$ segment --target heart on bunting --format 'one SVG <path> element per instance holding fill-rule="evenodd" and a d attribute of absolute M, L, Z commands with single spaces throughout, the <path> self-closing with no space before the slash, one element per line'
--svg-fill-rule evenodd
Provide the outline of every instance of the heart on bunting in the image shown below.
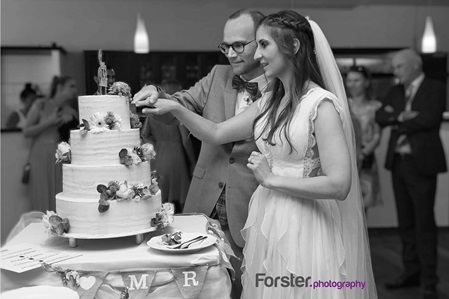
<path fill-rule="evenodd" d="M 80 287 L 84 289 L 84 290 L 88 290 L 93 287 L 96 281 L 96 278 L 94 276 L 90 276 L 88 277 L 80 277 L 79 281 Z"/>

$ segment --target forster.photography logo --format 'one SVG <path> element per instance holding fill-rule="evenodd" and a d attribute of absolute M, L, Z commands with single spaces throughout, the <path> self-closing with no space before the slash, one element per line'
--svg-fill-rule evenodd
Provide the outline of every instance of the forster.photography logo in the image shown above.
<path fill-rule="evenodd" d="M 263 273 L 256 273 L 256 279 L 255 281 L 256 287 L 262 287 L 262 286 L 270 288 L 273 287 L 275 288 L 280 287 L 296 287 L 300 288 L 305 287 L 309 287 L 314 289 L 321 288 L 331 288 L 344 289 L 342 288 L 352 289 L 357 288 L 364 289 L 366 285 L 366 281 L 357 281 L 359 280 L 351 281 L 317 280 L 312 280 L 311 276 L 296 276 L 292 274 L 288 276 L 278 276 L 274 277 Z"/>

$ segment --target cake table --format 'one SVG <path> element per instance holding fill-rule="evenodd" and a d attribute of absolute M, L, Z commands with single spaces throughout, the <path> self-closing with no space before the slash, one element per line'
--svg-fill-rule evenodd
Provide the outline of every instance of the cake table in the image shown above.
<path fill-rule="evenodd" d="M 80 256 L 53 264 L 52 267 L 59 267 L 65 270 L 72 270 L 82 273 L 83 278 L 90 279 L 92 283 L 86 292 L 81 292 L 80 298 L 115 298 L 120 299 L 126 285 L 129 293 L 129 299 L 138 298 L 229 298 L 231 289 L 231 281 L 228 270 L 220 260 L 220 252 L 214 245 L 192 253 L 184 254 L 179 253 L 175 254 L 168 253 L 151 248 L 147 245 L 147 241 L 155 236 L 180 230 L 187 233 L 206 233 L 207 218 L 202 215 L 182 215 L 175 215 L 175 221 L 163 231 L 155 231 L 144 235 L 144 242 L 137 246 L 133 237 L 93 240 L 79 240 L 77 248 L 71 248 L 65 238 L 47 235 L 40 223 L 32 223 L 5 245 L 12 245 L 22 243 L 28 243 L 49 249 L 70 253 L 80 253 Z M 1 282 L 2 292 L 25 287 L 40 286 L 62 286 L 61 277 L 54 272 L 46 272 L 42 267 L 22 273 L 17 273 L 1 269 Z"/>

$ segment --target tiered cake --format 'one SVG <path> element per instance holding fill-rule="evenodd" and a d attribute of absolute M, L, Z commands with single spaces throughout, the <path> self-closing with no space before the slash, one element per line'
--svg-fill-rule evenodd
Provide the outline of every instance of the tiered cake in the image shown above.
<path fill-rule="evenodd" d="M 160 191 L 154 191 L 149 161 L 135 159 L 136 155 L 130 156 L 131 163 L 124 164 L 119 154 L 124 149 L 130 152 L 141 147 L 139 128 L 131 128 L 130 123 L 129 101 L 127 97 L 112 95 L 100 95 L 96 96 L 79 96 L 79 113 L 80 121 L 85 126 L 79 130 L 73 130 L 70 134 L 70 146 L 71 164 L 63 164 L 63 192 L 56 195 L 56 208 L 58 216 L 68 219 L 70 224 L 69 234 L 96 236 L 100 237 L 105 236 L 124 235 L 151 229 L 151 219 L 155 217 L 156 213 L 161 207 L 161 200 Z M 116 196 L 116 191 L 127 194 L 121 197 Z M 111 124 L 111 116 L 115 123 Z M 142 196 L 142 189 L 146 195 Z M 104 118 L 107 114 L 109 119 Z"/>

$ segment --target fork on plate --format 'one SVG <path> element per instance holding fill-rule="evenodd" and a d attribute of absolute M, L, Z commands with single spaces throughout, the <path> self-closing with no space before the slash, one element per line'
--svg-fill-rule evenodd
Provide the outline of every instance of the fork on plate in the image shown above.
<path fill-rule="evenodd" d="M 208 237 L 206 236 L 197 236 L 197 237 L 190 240 L 184 242 L 180 244 L 168 246 L 167 247 L 171 249 L 186 249 L 191 245 L 198 242 L 202 241 Z"/>

